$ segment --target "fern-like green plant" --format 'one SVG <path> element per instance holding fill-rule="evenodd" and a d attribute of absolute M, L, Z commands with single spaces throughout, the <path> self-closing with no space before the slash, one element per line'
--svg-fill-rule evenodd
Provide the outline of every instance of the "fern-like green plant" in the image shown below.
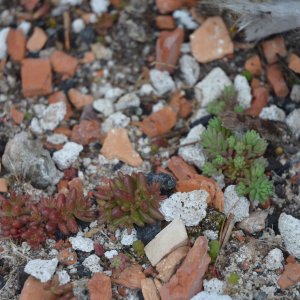
<path fill-rule="evenodd" d="M 233 184 L 237 184 L 237 191 L 239 195 L 246 195 L 252 200 L 264 203 L 273 192 L 273 187 L 272 183 L 265 174 L 265 169 L 267 165 L 267 161 L 263 157 L 267 147 L 267 143 L 256 131 L 252 130 L 247 131 L 244 135 L 236 135 L 230 130 L 223 127 L 221 121 L 216 117 L 209 121 L 208 127 L 203 133 L 201 137 L 201 144 L 203 147 L 206 155 L 207 161 L 203 167 L 202 172 L 208 176 L 223 174 L 227 182 Z"/>

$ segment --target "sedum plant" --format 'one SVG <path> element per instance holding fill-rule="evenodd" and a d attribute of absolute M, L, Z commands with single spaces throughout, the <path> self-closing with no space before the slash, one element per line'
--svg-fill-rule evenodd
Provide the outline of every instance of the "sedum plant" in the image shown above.
<path fill-rule="evenodd" d="M 131 175 L 125 175 L 120 172 L 117 177 L 108 180 L 108 184 L 97 187 L 97 190 L 94 194 L 99 207 L 100 219 L 101 224 L 106 222 L 114 226 L 130 227 L 134 224 L 141 226 L 154 223 L 158 220 L 164 220 L 163 216 L 159 210 L 160 203 L 165 197 L 161 195 L 160 190 L 161 186 L 159 182 L 148 183 L 145 176 L 141 173 L 135 173 Z"/>
<path fill-rule="evenodd" d="M 24 240 L 33 247 L 37 248 L 45 241 L 47 237 L 54 238 L 56 233 L 60 232 L 65 235 L 69 235 L 78 231 L 78 227 L 77 220 L 89 222 L 93 221 L 96 217 L 95 211 L 91 207 L 90 201 L 75 189 L 71 189 L 67 195 L 60 194 L 56 197 L 44 198 L 37 203 L 33 202 L 29 195 L 16 193 L 12 190 L 9 200 L 0 195 L 0 218 L 1 232 L 4 237 L 9 237 L 20 240 Z"/>
<path fill-rule="evenodd" d="M 251 200 L 264 203 L 268 197 L 272 195 L 272 183 L 264 173 L 268 162 L 263 157 L 267 147 L 267 143 L 255 130 L 250 130 L 243 134 L 235 134 L 230 130 L 222 126 L 221 121 L 215 117 L 209 121 L 208 127 L 201 136 L 201 143 L 204 149 L 207 159 L 202 171 L 206 175 L 210 176 L 223 174 L 226 181 L 237 185 L 236 189 L 239 195 L 248 195 Z"/>

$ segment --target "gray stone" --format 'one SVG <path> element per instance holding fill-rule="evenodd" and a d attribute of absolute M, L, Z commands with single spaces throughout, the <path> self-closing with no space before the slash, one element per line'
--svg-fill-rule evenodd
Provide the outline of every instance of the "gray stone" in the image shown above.
<path fill-rule="evenodd" d="M 247 80 L 244 76 L 240 75 L 237 75 L 235 78 L 234 82 L 234 86 L 237 92 L 237 101 L 241 107 L 242 106 L 245 109 L 249 108 L 251 105 L 252 96 L 251 92 L 251 88 Z"/>
<path fill-rule="evenodd" d="M 190 300 L 232 300 L 232 298 L 230 296 L 226 295 L 219 295 L 215 293 L 209 293 L 205 291 L 203 291 L 199 293 L 191 298 Z"/>
<path fill-rule="evenodd" d="M 296 109 L 295 109 L 287 116 L 286 121 L 286 123 L 289 127 L 292 132 L 295 136 L 297 139 L 300 135 L 300 108 Z"/>
<path fill-rule="evenodd" d="M 162 96 L 163 95 L 167 93 L 175 90 L 175 84 L 172 78 L 168 72 L 166 71 L 161 71 L 154 69 L 153 68 L 150 72 L 150 80 L 158 95 Z"/>
<path fill-rule="evenodd" d="M 115 104 L 116 111 L 117 110 L 124 110 L 131 107 L 139 107 L 140 105 L 140 98 L 134 93 L 128 93 L 121 97 Z"/>
<path fill-rule="evenodd" d="M 179 63 L 180 69 L 184 82 L 189 85 L 192 86 L 196 83 L 199 77 L 200 73 L 200 66 L 198 62 L 197 62 L 195 58 L 189 55 L 184 55 L 180 58 Z"/>
<path fill-rule="evenodd" d="M 290 95 L 291 100 L 298 103 L 300 102 L 300 85 L 298 84 L 294 85 L 293 84 L 292 89 Z"/>
<path fill-rule="evenodd" d="M 290 215 L 283 213 L 279 216 L 279 221 L 278 225 L 280 233 L 285 245 L 288 252 L 292 255 L 299 259 L 300 259 L 300 220 Z"/>
<path fill-rule="evenodd" d="M 111 115 L 114 111 L 113 102 L 111 100 L 107 99 L 98 99 L 93 102 L 93 108 L 97 111 L 101 113 L 106 117 Z"/>
<path fill-rule="evenodd" d="M 246 231 L 251 234 L 256 233 L 261 231 L 265 228 L 266 224 L 266 219 L 268 215 L 268 211 L 266 210 L 262 210 L 264 211 L 257 211 L 250 214 L 249 217 L 245 218 L 242 222 L 239 223 L 238 227 L 241 229 Z"/>
<path fill-rule="evenodd" d="M 2 159 L 2 163 L 7 170 L 16 176 L 19 176 L 30 181 L 33 186 L 39 188 L 45 188 L 50 185 L 54 185 L 58 183 L 63 174 L 57 170 L 53 161 L 50 156 L 49 152 L 43 148 L 41 143 L 37 140 L 33 140 L 29 134 L 25 132 L 21 132 L 7 143 Z"/>
<path fill-rule="evenodd" d="M 283 266 L 284 259 L 283 254 L 281 250 L 277 248 L 275 248 L 270 251 L 266 257 L 266 268 L 269 270 L 274 270 L 281 269 Z"/>
<path fill-rule="evenodd" d="M 264 107 L 261 112 L 259 116 L 261 119 L 265 119 L 269 120 L 276 121 L 284 122 L 286 117 L 285 111 L 281 109 L 275 105 L 271 105 L 268 107 Z"/>
<path fill-rule="evenodd" d="M 79 250 L 85 252 L 90 252 L 94 250 L 94 244 L 93 240 L 89 238 L 85 238 L 79 234 L 78 233 L 76 237 L 70 237 L 69 240 L 74 250 Z"/>
<path fill-rule="evenodd" d="M 89 269 L 92 273 L 101 272 L 104 270 L 100 264 L 100 259 L 97 255 L 93 254 L 89 256 L 82 262 L 83 266 Z"/>

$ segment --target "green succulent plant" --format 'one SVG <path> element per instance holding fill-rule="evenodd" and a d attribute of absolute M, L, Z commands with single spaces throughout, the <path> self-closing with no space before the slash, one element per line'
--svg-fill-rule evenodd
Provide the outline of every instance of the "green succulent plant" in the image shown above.
<path fill-rule="evenodd" d="M 160 203 L 165 197 L 160 194 L 160 188 L 161 186 L 159 182 L 154 182 L 148 185 L 145 175 L 141 173 L 135 173 L 131 175 L 125 175 L 120 172 L 116 178 L 109 179 L 107 184 L 97 187 L 97 191 L 94 193 L 97 202 L 99 206 L 100 222 L 105 224 L 105 222 L 114 226 L 130 227 L 134 224 L 141 226 L 154 223 L 158 220 L 163 220 L 164 218 L 159 209 Z"/>
<path fill-rule="evenodd" d="M 237 185 L 237 191 L 239 195 L 247 195 L 252 200 L 264 203 L 273 192 L 273 187 L 272 183 L 265 174 L 265 169 L 267 165 L 267 161 L 263 157 L 267 147 L 267 143 L 255 130 L 250 130 L 243 134 L 235 134 L 230 130 L 222 126 L 221 120 L 216 117 L 209 121 L 208 127 L 203 133 L 201 137 L 201 145 L 203 146 L 207 160 L 202 170 L 205 175 L 210 176 L 223 174 L 228 183 L 232 183 Z"/>

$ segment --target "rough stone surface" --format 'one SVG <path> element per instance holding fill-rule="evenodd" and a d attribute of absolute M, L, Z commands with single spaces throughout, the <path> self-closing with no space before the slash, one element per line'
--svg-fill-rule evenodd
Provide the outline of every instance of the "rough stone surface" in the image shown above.
<path fill-rule="evenodd" d="M 80 91 L 73 88 L 72 88 L 68 91 L 68 95 L 72 104 L 74 105 L 77 110 L 81 110 L 86 106 L 92 103 L 93 101 L 93 97 L 90 95 L 82 94 Z"/>
<path fill-rule="evenodd" d="M 57 164 L 58 168 L 62 170 L 68 168 L 73 164 L 71 163 L 75 162 L 83 148 L 83 146 L 73 142 L 67 142 L 63 147 L 62 149 L 55 152 L 54 151 L 53 157 L 53 161 Z"/>
<path fill-rule="evenodd" d="M 300 259 L 300 220 L 295 218 L 292 216 L 285 213 L 282 213 L 279 218 L 279 222 L 278 224 L 279 230 L 287 250 L 289 253 L 299 259 Z"/>
<path fill-rule="evenodd" d="M 120 112 L 116 112 L 116 113 L 111 114 L 102 124 L 101 128 L 103 133 L 108 133 L 111 129 L 118 128 L 125 128 L 130 122 L 130 118 L 127 117 L 127 116 Z"/>
<path fill-rule="evenodd" d="M 285 289 L 298 283 L 299 283 L 300 279 L 300 263 L 294 262 L 290 262 L 285 265 L 284 271 L 281 275 L 278 280 L 278 285 L 279 285 L 281 289 Z"/>
<path fill-rule="evenodd" d="M 111 300 L 112 298 L 112 294 L 111 281 L 110 277 L 102 273 L 94 273 L 92 277 L 89 281 L 87 285 L 89 293 L 90 300 Z"/>
<path fill-rule="evenodd" d="M 134 243 L 133 242 L 137 240 L 137 236 L 136 238 L 137 233 L 135 229 L 133 228 L 132 227 L 130 235 L 128 232 L 128 229 L 124 229 L 122 232 L 121 237 L 121 244 L 125 246 L 130 246 Z"/>
<path fill-rule="evenodd" d="M 0 60 L 5 59 L 7 55 L 7 37 L 10 30 L 10 27 L 8 27 L 0 30 Z"/>
<path fill-rule="evenodd" d="M 220 280 L 216 278 L 213 278 L 209 280 L 204 280 L 203 284 L 205 292 L 212 293 L 221 294 L 224 292 L 226 285 L 226 283 L 225 282 Z"/>
<path fill-rule="evenodd" d="M 145 279 L 145 275 L 142 271 L 142 266 L 141 266 L 137 264 L 134 264 L 124 269 L 117 277 L 113 279 L 113 282 L 126 287 L 130 289 L 140 289 L 141 287 L 141 281 Z"/>
<path fill-rule="evenodd" d="M 281 250 L 277 248 L 275 248 L 270 251 L 266 257 L 266 268 L 269 270 L 274 270 L 281 269 L 283 266 L 284 259 L 283 254 Z"/>
<path fill-rule="evenodd" d="M 188 246 L 184 246 L 178 248 L 172 252 L 167 256 L 160 261 L 156 266 L 156 271 L 160 274 L 158 274 L 157 278 L 164 282 L 168 282 L 171 277 L 175 272 L 178 267 L 186 256 L 190 248 Z"/>
<path fill-rule="evenodd" d="M 130 93 L 123 95 L 115 104 L 115 109 L 121 111 L 119 110 L 124 110 L 129 108 L 132 107 L 139 107 L 140 105 L 140 98 L 134 93 Z"/>
<path fill-rule="evenodd" d="M 251 234 L 253 234 L 261 231 L 265 229 L 266 223 L 266 219 L 268 215 L 268 211 L 267 210 L 263 210 L 261 211 L 256 211 L 250 214 L 249 217 L 245 218 L 242 222 L 241 221 L 238 225 L 239 228 L 246 231 Z"/>
<path fill-rule="evenodd" d="M 180 58 L 179 63 L 181 74 L 182 77 L 185 83 L 191 86 L 193 86 L 197 81 L 199 77 L 200 73 L 200 66 L 193 56 L 187 55 L 184 55 Z"/>
<path fill-rule="evenodd" d="M 195 95 L 197 100 L 203 108 L 204 107 L 206 106 L 210 103 L 215 100 L 219 97 L 226 86 L 228 86 L 232 85 L 232 82 L 222 69 L 218 67 L 215 68 L 209 72 L 207 76 L 195 86 Z"/>
<path fill-rule="evenodd" d="M 237 75 L 234 80 L 234 86 L 238 94 L 237 95 L 237 101 L 242 108 L 246 109 L 250 107 L 251 105 L 252 96 L 251 93 L 251 88 L 245 76 L 239 75 Z"/>
<path fill-rule="evenodd" d="M 71 279 L 70 276 L 66 270 L 61 270 L 57 272 L 58 277 L 59 281 L 59 284 L 62 285 L 66 284 L 66 283 L 70 282 Z"/>
<path fill-rule="evenodd" d="M 243 197 L 238 196 L 235 190 L 235 185 L 230 185 L 225 189 L 224 194 L 224 213 L 228 216 L 231 212 L 234 216 L 234 218 L 235 222 L 239 222 L 248 217 L 249 215 L 249 208 L 250 204 L 246 197 L 241 196 Z"/>
<path fill-rule="evenodd" d="M 172 78 L 167 71 L 161 71 L 154 69 L 153 68 L 150 72 L 150 80 L 158 95 L 162 96 L 163 95 L 174 90 L 175 90 L 175 84 Z"/>
<path fill-rule="evenodd" d="M 200 221 L 204 219 L 206 215 L 207 204 L 209 195 L 206 191 L 202 190 L 196 190 L 191 192 L 183 193 L 179 192 L 174 194 L 170 197 L 162 202 L 161 203 L 160 210 L 164 216 L 166 221 L 170 221 L 179 218 L 183 221 L 186 226 L 194 226 L 198 225 Z"/>
<path fill-rule="evenodd" d="M 205 157 L 203 151 L 203 150 L 199 143 L 195 143 L 195 144 L 187 146 L 181 146 L 179 149 L 178 154 L 187 162 L 194 165 L 200 169 L 202 168 L 205 162 Z M 202 133 L 205 131 L 205 127 L 201 124 L 199 124 L 191 129 L 188 134 L 186 138 L 185 138 L 180 141 L 180 145 L 183 145 L 196 142 L 198 141 L 200 142 Z"/>
<path fill-rule="evenodd" d="M 71 140 L 75 142 L 84 146 L 85 146 L 93 142 L 96 142 L 100 140 L 101 136 L 101 132 L 100 123 L 96 120 L 82 120 L 79 124 L 74 126 L 72 130 Z"/>
<path fill-rule="evenodd" d="M 179 219 L 175 219 L 167 226 L 161 231 L 160 231 L 152 241 L 146 245 L 144 249 L 147 256 L 152 265 L 154 266 L 164 257 L 177 248 L 187 245 L 188 239 L 187 233 L 184 225 L 183 221 Z"/>
<path fill-rule="evenodd" d="M 136 167 L 142 165 L 143 161 L 138 153 L 134 149 L 129 139 L 126 129 L 122 128 L 116 128 L 109 131 L 106 138 L 105 138 L 101 152 L 106 158 L 111 159 L 116 158 L 126 163 Z"/>
<path fill-rule="evenodd" d="M 290 95 L 291 100 L 298 103 L 300 102 L 300 85 L 298 84 L 296 84 L 292 86 L 292 89 Z"/>
<path fill-rule="evenodd" d="M 43 283 L 44 283 L 50 280 L 55 272 L 58 264 L 58 262 L 57 258 L 53 258 L 55 259 L 47 260 L 37 259 L 29 261 L 26 265 L 24 270 L 26 273 L 31 275 L 38 279 Z"/>
<path fill-rule="evenodd" d="M 208 242 L 205 237 L 199 236 L 196 240 L 192 248 L 191 248 L 182 264 L 174 275 L 173 275 L 168 283 L 162 286 L 159 292 L 162 300 L 172 299 L 173 300 L 188 300 L 196 294 L 201 291 L 202 287 L 202 279 L 207 270 L 208 266 L 210 262 L 210 258 L 207 252 L 208 248 Z"/>
<path fill-rule="evenodd" d="M 102 272 L 103 270 L 103 269 L 100 264 L 100 259 L 97 255 L 93 254 L 89 256 L 83 261 L 82 265 L 87 268 L 93 273 Z"/>
<path fill-rule="evenodd" d="M 286 123 L 289 127 L 292 132 L 295 136 L 297 139 L 300 135 L 300 108 L 296 109 L 295 109 L 287 116 L 286 121 Z"/>
<path fill-rule="evenodd" d="M 262 43 L 262 48 L 266 59 L 269 64 L 270 64 L 274 63 L 278 61 L 278 55 L 282 57 L 286 56 L 287 54 L 287 50 L 285 45 L 284 38 L 281 36 L 276 36 L 275 38 L 267 40 Z"/>
<path fill-rule="evenodd" d="M 43 130 L 54 130 L 64 118 L 64 117 L 66 113 L 66 104 L 63 102 L 56 102 L 58 103 L 50 104 L 44 112 L 40 120 L 40 125 Z"/>
<path fill-rule="evenodd" d="M 206 63 L 223 57 L 234 52 L 234 47 L 225 24 L 221 17 L 217 16 L 218 17 L 213 17 L 207 18 L 201 26 L 190 36 L 191 44 L 191 48 L 193 56 L 201 63 Z"/>
<path fill-rule="evenodd" d="M 11 140 L 7 144 L 2 159 L 3 166 L 11 173 L 26 179 L 30 181 L 34 187 L 45 188 L 49 185 L 56 185 L 62 176 L 62 175 L 56 168 L 50 156 L 49 152 L 44 149 L 38 140 L 32 140 L 28 133 L 22 132 L 18 134 Z"/>
<path fill-rule="evenodd" d="M 156 286 L 154 282 L 151 278 L 146 278 L 141 281 L 141 288 L 144 299 L 145 300 L 160 300 L 160 299 Z"/>
<path fill-rule="evenodd" d="M 70 237 L 69 240 L 71 244 L 73 249 L 75 250 L 79 250 L 85 252 L 90 252 L 94 250 L 94 244 L 93 240 L 89 238 L 85 238 L 79 235 L 75 236 L 77 237 Z"/>
<path fill-rule="evenodd" d="M 56 300 L 56 296 L 50 291 L 48 289 L 48 291 L 44 289 L 45 284 L 40 282 L 40 281 L 31 276 L 29 276 L 27 280 L 26 280 L 22 289 L 21 296 L 20 294 L 19 300 L 42 300 L 40 299 L 47 300 Z"/>
<path fill-rule="evenodd" d="M 230 296 L 226 295 L 219 295 L 215 293 L 209 293 L 205 291 L 199 293 L 190 299 L 191 300 L 232 300 L 232 298 Z"/>
<path fill-rule="evenodd" d="M 113 257 L 118 255 L 118 252 L 115 250 L 109 250 L 111 251 L 106 251 L 104 254 L 104 256 L 108 259 L 112 259 Z"/>
<path fill-rule="evenodd" d="M 107 117 L 114 113 L 114 106 L 111 100 L 107 99 L 98 99 L 93 102 L 93 108 L 97 111 L 101 113 L 105 116 Z"/>
<path fill-rule="evenodd" d="M 271 105 L 268 107 L 264 107 L 261 112 L 259 116 L 261 119 L 265 119 L 269 120 L 276 121 L 284 122 L 286 117 L 285 111 L 281 109 L 275 105 Z"/>

